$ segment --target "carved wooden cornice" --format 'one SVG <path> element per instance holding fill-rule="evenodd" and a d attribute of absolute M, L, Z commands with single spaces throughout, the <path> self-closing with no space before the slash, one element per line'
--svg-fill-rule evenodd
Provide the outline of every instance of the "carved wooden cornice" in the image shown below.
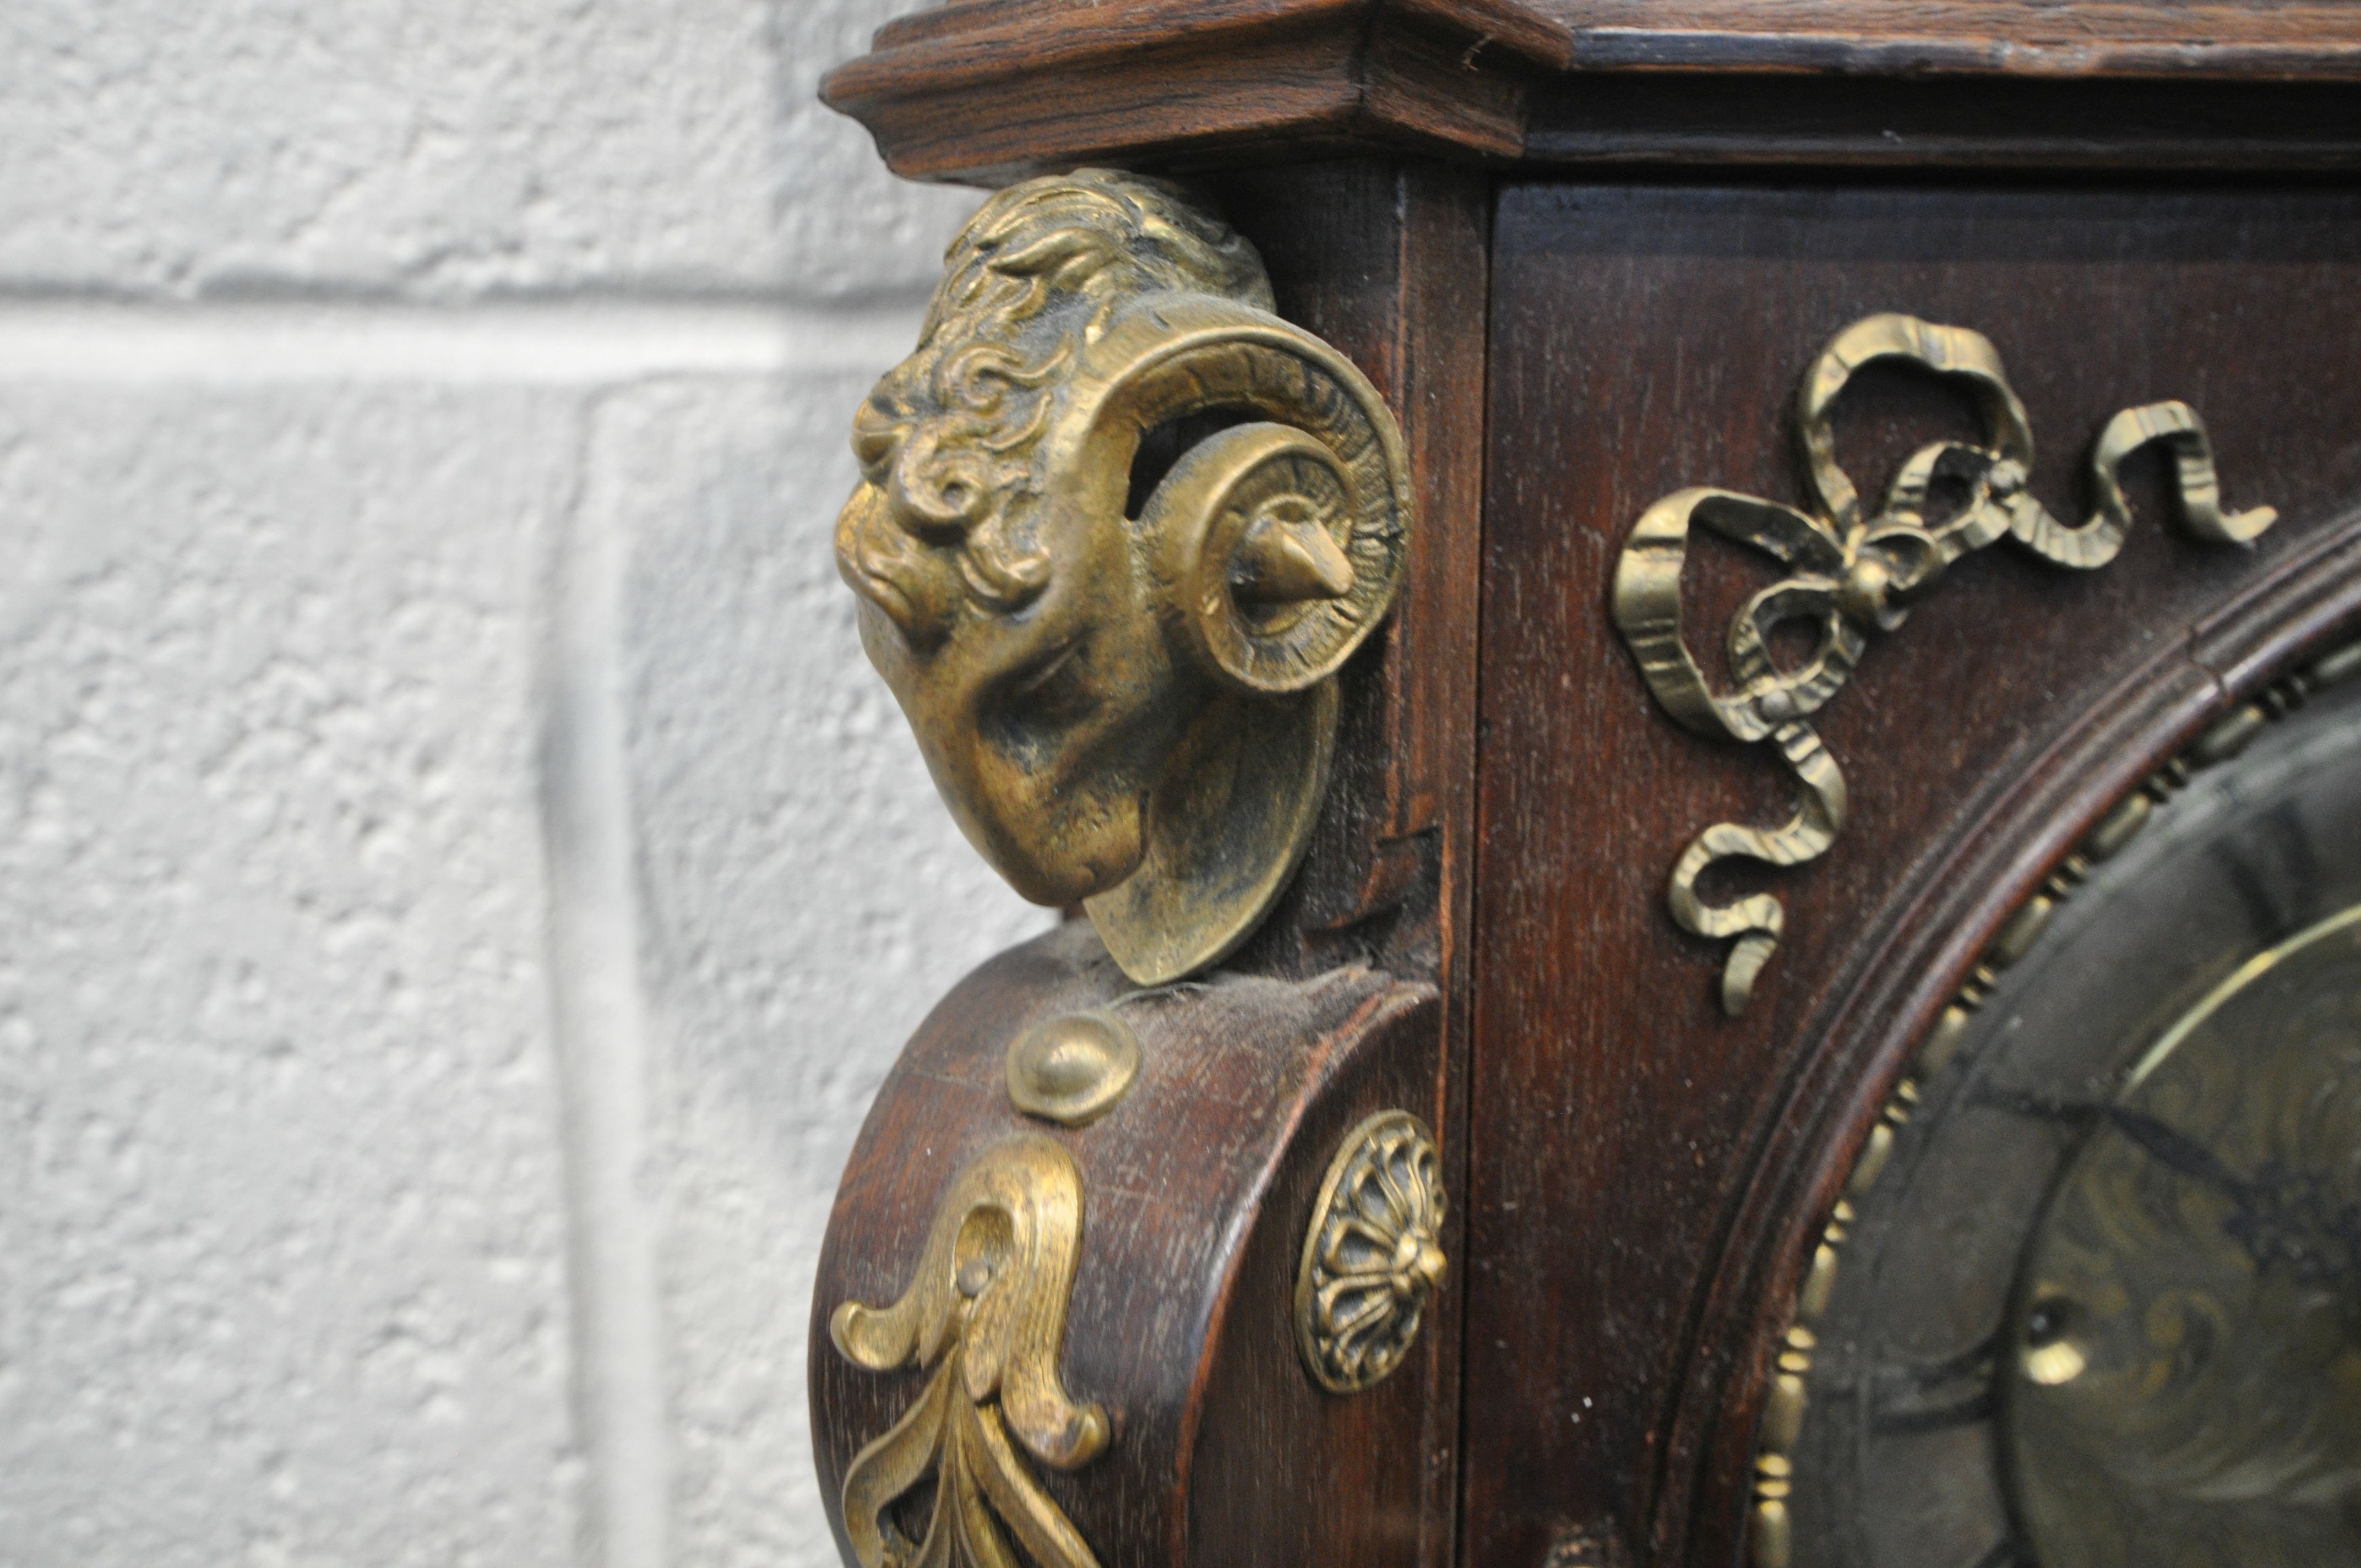
<path fill-rule="evenodd" d="M 908 16 L 879 31 L 872 53 L 840 67 L 825 81 L 823 99 L 869 126 L 888 163 L 905 176 L 994 182 L 1056 165 L 1100 159 L 1132 163 L 1145 151 L 1216 156 L 1225 148 L 1283 139 L 1292 156 L 1386 145 L 1512 158 L 1521 148 L 1525 93 L 1518 69 L 1570 60 L 1564 32 L 1504 0 L 1163 0 L 1084 8 L 1034 0 L 985 0 Z"/>
<path fill-rule="evenodd" d="M 2342 166 L 2361 154 L 2353 96 L 2361 81 L 2361 13 L 2338 3 L 2218 3 L 2160 8 L 2103 0 L 969 0 L 900 17 L 825 82 L 825 101 L 869 126 L 888 163 L 905 176 L 993 184 L 1088 161 L 1161 168 L 1389 150 L 1482 159 L 1683 162 L 1727 155 L 1736 136 L 1758 137 L 1751 157 L 1785 161 L 2036 164 L 2087 154 L 2091 92 L 2126 132 L 2120 160 L 2179 166 Z"/>

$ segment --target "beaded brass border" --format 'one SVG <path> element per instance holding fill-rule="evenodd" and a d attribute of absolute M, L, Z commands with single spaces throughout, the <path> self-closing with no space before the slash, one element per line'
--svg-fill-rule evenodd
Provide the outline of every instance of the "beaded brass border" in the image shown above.
<path fill-rule="evenodd" d="M 1757 1442 L 1748 1544 L 1753 1568 L 1793 1568 L 1792 1522 L 1788 1507 L 1794 1475 L 1793 1456 L 1808 1407 L 1807 1379 L 1817 1343 L 1813 1327 L 1828 1308 L 1838 1278 L 1841 1249 L 1856 1213 L 1853 1205 L 1874 1187 L 1918 1101 L 1920 1085 L 1949 1066 L 1964 1039 L 1971 1016 L 1990 996 L 2001 972 L 2026 958 L 2047 930 L 2059 909 L 2096 865 L 2119 854 L 2196 773 L 2238 756 L 2270 723 L 2293 712 L 2316 694 L 2361 675 L 2361 639 L 2355 639 L 2308 663 L 2221 718 L 2112 808 L 2003 926 L 1939 1018 L 1880 1112 L 1817 1242 L 1777 1355 Z"/>

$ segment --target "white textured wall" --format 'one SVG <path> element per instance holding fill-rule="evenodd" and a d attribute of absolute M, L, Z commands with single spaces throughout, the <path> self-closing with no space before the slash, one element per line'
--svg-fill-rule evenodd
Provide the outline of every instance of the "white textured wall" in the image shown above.
<path fill-rule="evenodd" d="M 865 1098 L 922 1009 L 972 961 L 1047 923 L 1000 887 L 947 823 L 889 700 L 862 662 L 828 548 L 854 401 L 909 342 L 944 239 L 974 197 L 895 185 L 857 128 L 816 105 L 815 82 L 903 0 L 14 0 L 0 8 L 0 1564 L 12 1568 L 821 1564 L 833 1560 L 810 1476 L 801 1369 L 809 1272 L 834 1180 Z"/>

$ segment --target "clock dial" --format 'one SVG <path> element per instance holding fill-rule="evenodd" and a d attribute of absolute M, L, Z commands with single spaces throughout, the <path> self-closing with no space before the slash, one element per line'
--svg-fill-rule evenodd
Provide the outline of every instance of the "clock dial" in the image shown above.
<path fill-rule="evenodd" d="M 1970 992 L 1980 1004 L 1921 1058 L 1831 1224 L 1822 1254 L 1834 1276 L 1807 1297 L 1789 1340 L 1802 1412 L 1762 1466 L 1780 1516 L 1755 1555 L 1802 1568 L 2077 1568 L 2361 1564 L 2361 683 L 2348 682 L 2263 729 L 2237 755 L 2191 773 L 2176 763 L 2118 820 L 2147 819 L 2076 887 L 2079 860 L 2049 891 L 2058 909 L 2021 959 Z"/>
<path fill-rule="evenodd" d="M 2070 1158 L 2026 1252 L 2000 1399 L 2012 1487 L 2025 1532 L 2044 1563 L 2313 1564 L 2354 1560 L 2361 1536 L 2361 906 L 2334 916 L 2244 965 L 2171 1028 L 2133 1070 L 2123 1092 L 2099 1109 L 2083 1146 Z"/>

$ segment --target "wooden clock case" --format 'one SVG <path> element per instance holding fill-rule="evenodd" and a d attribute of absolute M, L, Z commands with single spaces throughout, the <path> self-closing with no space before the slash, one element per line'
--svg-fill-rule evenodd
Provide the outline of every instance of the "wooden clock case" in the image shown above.
<path fill-rule="evenodd" d="M 1393 407 L 1406 442 L 1421 528 L 1395 617 L 1345 672 L 1335 780 L 1308 856 L 1276 913 L 1212 985 L 1141 1011 L 1142 1082 L 1115 1115 L 1060 1137 L 1093 1196 L 1064 1341 L 1066 1383 L 1109 1412 L 1106 1456 L 1041 1482 L 1103 1563 L 1736 1564 L 1757 1528 L 1764 1414 L 1817 1241 L 1911 1063 L 2003 936 L 2107 815 L 2211 732 L 2361 634 L 2361 15 L 2346 5 L 2001 0 L 968 0 L 891 23 L 826 89 L 904 175 L 989 185 L 1090 164 L 1185 179 L 1260 250 L 1282 313 L 1356 363 Z M 2160 460 L 2125 469 L 2136 526 L 2105 570 L 2070 573 L 2005 546 L 1971 554 L 1867 653 L 1818 728 L 1850 780 L 1850 817 L 1828 854 L 1794 869 L 1718 872 L 1713 897 L 1769 889 L 1784 904 L 1785 933 L 1737 1017 L 1716 1004 L 1723 949 L 1666 918 L 1666 873 L 1701 827 L 1784 818 L 1794 785 L 1773 755 L 1686 732 L 1651 697 L 1614 623 L 1610 587 L 1635 518 L 1685 485 L 1801 500 L 1791 405 L 1797 377 L 1839 327 L 1879 311 L 1973 328 L 1996 346 L 2042 444 L 2029 487 L 2062 511 L 2079 507 L 2087 439 L 2119 408 L 2169 397 L 2202 411 L 2227 499 L 2279 513 L 2259 542 L 2225 549 L 2177 531 Z M 1027 1021 L 1126 992 L 1079 923 L 979 970 L 936 1011 L 884 1088 L 845 1177 L 815 1302 L 812 1399 L 824 1486 L 908 1403 L 918 1380 L 851 1366 L 830 1346 L 829 1310 L 901 1290 L 950 1175 L 972 1153 L 1031 1125 L 1002 1092 L 1002 1055 Z M 1326 1394 L 1297 1365 L 1286 1306 L 1314 1187 L 1344 1132 L 1383 1105 L 1415 1111 L 1442 1147 L 1449 1272 L 1404 1366 L 1366 1394 Z M 1922 374 L 1870 367 L 1835 409 L 1837 444 L 1870 494 L 1919 442 L 1972 434 L 1968 406 Z M 1737 552 L 1697 548 L 1683 608 L 1699 646 L 1766 577 Z"/>

